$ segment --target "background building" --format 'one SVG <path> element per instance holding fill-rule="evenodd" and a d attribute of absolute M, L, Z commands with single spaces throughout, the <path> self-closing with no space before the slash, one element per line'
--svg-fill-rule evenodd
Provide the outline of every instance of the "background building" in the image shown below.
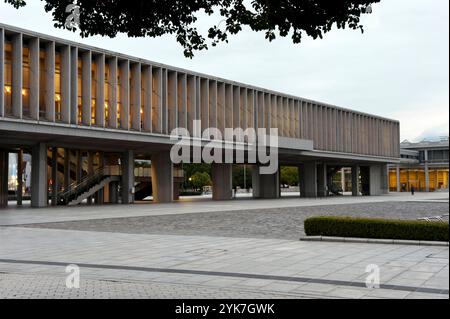
<path fill-rule="evenodd" d="M 449 186 L 449 140 L 447 136 L 439 141 L 424 141 L 417 143 L 412 143 L 408 141 L 401 142 L 401 162 L 394 166 L 390 166 L 390 191 L 411 191 L 411 187 L 414 187 L 416 191 L 430 192 L 442 190 L 448 190 Z"/>

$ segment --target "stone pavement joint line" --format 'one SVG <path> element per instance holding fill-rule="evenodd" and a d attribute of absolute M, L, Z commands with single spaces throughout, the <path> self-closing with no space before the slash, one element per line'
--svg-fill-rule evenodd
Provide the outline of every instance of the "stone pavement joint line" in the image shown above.
<path fill-rule="evenodd" d="M 69 264 L 75 264 L 80 267 L 87 268 L 118 270 L 120 270 L 166 273 L 177 274 L 187 274 L 194 275 L 215 276 L 254 279 L 269 280 L 307 283 L 324 284 L 340 286 L 361 287 L 366 287 L 366 283 L 326 279 L 300 277 L 296 277 L 269 275 L 252 274 L 244 273 L 237 273 L 195 270 L 140 267 L 130 266 L 108 265 L 77 263 L 69 263 L 46 261 L 20 260 L 5 259 L 0 259 L 0 263 L 24 264 L 56 266 L 66 266 Z M 414 287 L 398 285 L 385 284 L 381 284 L 380 289 L 412 292 L 421 293 L 440 294 L 449 295 L 449 289 L 441 289 L 421 287 Z"/>

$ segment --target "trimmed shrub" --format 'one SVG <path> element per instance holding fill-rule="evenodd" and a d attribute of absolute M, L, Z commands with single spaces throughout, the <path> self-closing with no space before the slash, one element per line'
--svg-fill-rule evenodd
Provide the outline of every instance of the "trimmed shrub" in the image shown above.
<path fill-rule="evenodd" d="M 341 217 L 326 216 L 321 217 L 314 217 L 306 219 L 304 223 L 305 233 L 309 236 L 321 236 L 340 237 L 363 238 L 386 239 L 409 240 L 438 241 L 449 241 L 449 224 L 440 222 L 411 221 L 403 220 L 396 220 L 369 218 Z"/>

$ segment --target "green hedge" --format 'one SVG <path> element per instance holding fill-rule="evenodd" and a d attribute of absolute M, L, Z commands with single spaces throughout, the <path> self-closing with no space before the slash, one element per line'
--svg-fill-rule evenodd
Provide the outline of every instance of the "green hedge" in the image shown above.
<path fill-rule="evenodd" d="M 440 222 L 411 221 L 367 218 L 341 217 L 326 216 L 322 217 L 316 217 L 308 218 L 304 223 L 305 232 L 307 236 L 320 236 L 341 237 L 364 238 L 386 239 L 409 240 L 440 241 L 449 241 L 449 224 Z"/>

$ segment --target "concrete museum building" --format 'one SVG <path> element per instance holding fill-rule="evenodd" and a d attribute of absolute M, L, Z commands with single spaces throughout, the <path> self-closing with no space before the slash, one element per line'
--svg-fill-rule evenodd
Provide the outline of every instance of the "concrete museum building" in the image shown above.
<path fill-rule="evenodd" d="M 17 154 L 17 202 L 21 204 L 25 190 L 30 193 L 32 207 L 44 207 L 48 205 L 72 205 L 87 201 L 98 203 L 132 203 L 145 184 L 151 183 L 154 202 L 170 202 L 177 198 L 178 186 L 183 174 L 179 167 L 172 163 L 169 154 L 174 142 L 168 134 L 176 127 L 186 128 L 192 134 L 194 120 L 202 120 L 202 130 L 209 127 L 226 128 L 279 128 L 278 164 L 299 167 L 301 197 L 327 197 L 331 178 L 344 167 L 352 167 L 352 195 L 379 195 L 389 191 L 388 165 L 400 164 L 400 141 L 398 121 L 280 93 L 68 41 L 37 33 L 0 24 L 0 206 L 5 207 L 8 203 L 8 170 L 10 154 Z M 232 164 L 214 163 L 212 167 L 213 200 L 232 199 Z M 264 175 L 253 169 L 253 193 L 255 198 L 278 198 L 280 194 L 279 173 Z M 32 165 L 28 168 L 31 184 L 25 187 L 23 175 L 28 171 L 23 166 L 28 156 Z M 151 169 L 141 169 L 135 164 L 140 160 L 151 160 Z"/>

